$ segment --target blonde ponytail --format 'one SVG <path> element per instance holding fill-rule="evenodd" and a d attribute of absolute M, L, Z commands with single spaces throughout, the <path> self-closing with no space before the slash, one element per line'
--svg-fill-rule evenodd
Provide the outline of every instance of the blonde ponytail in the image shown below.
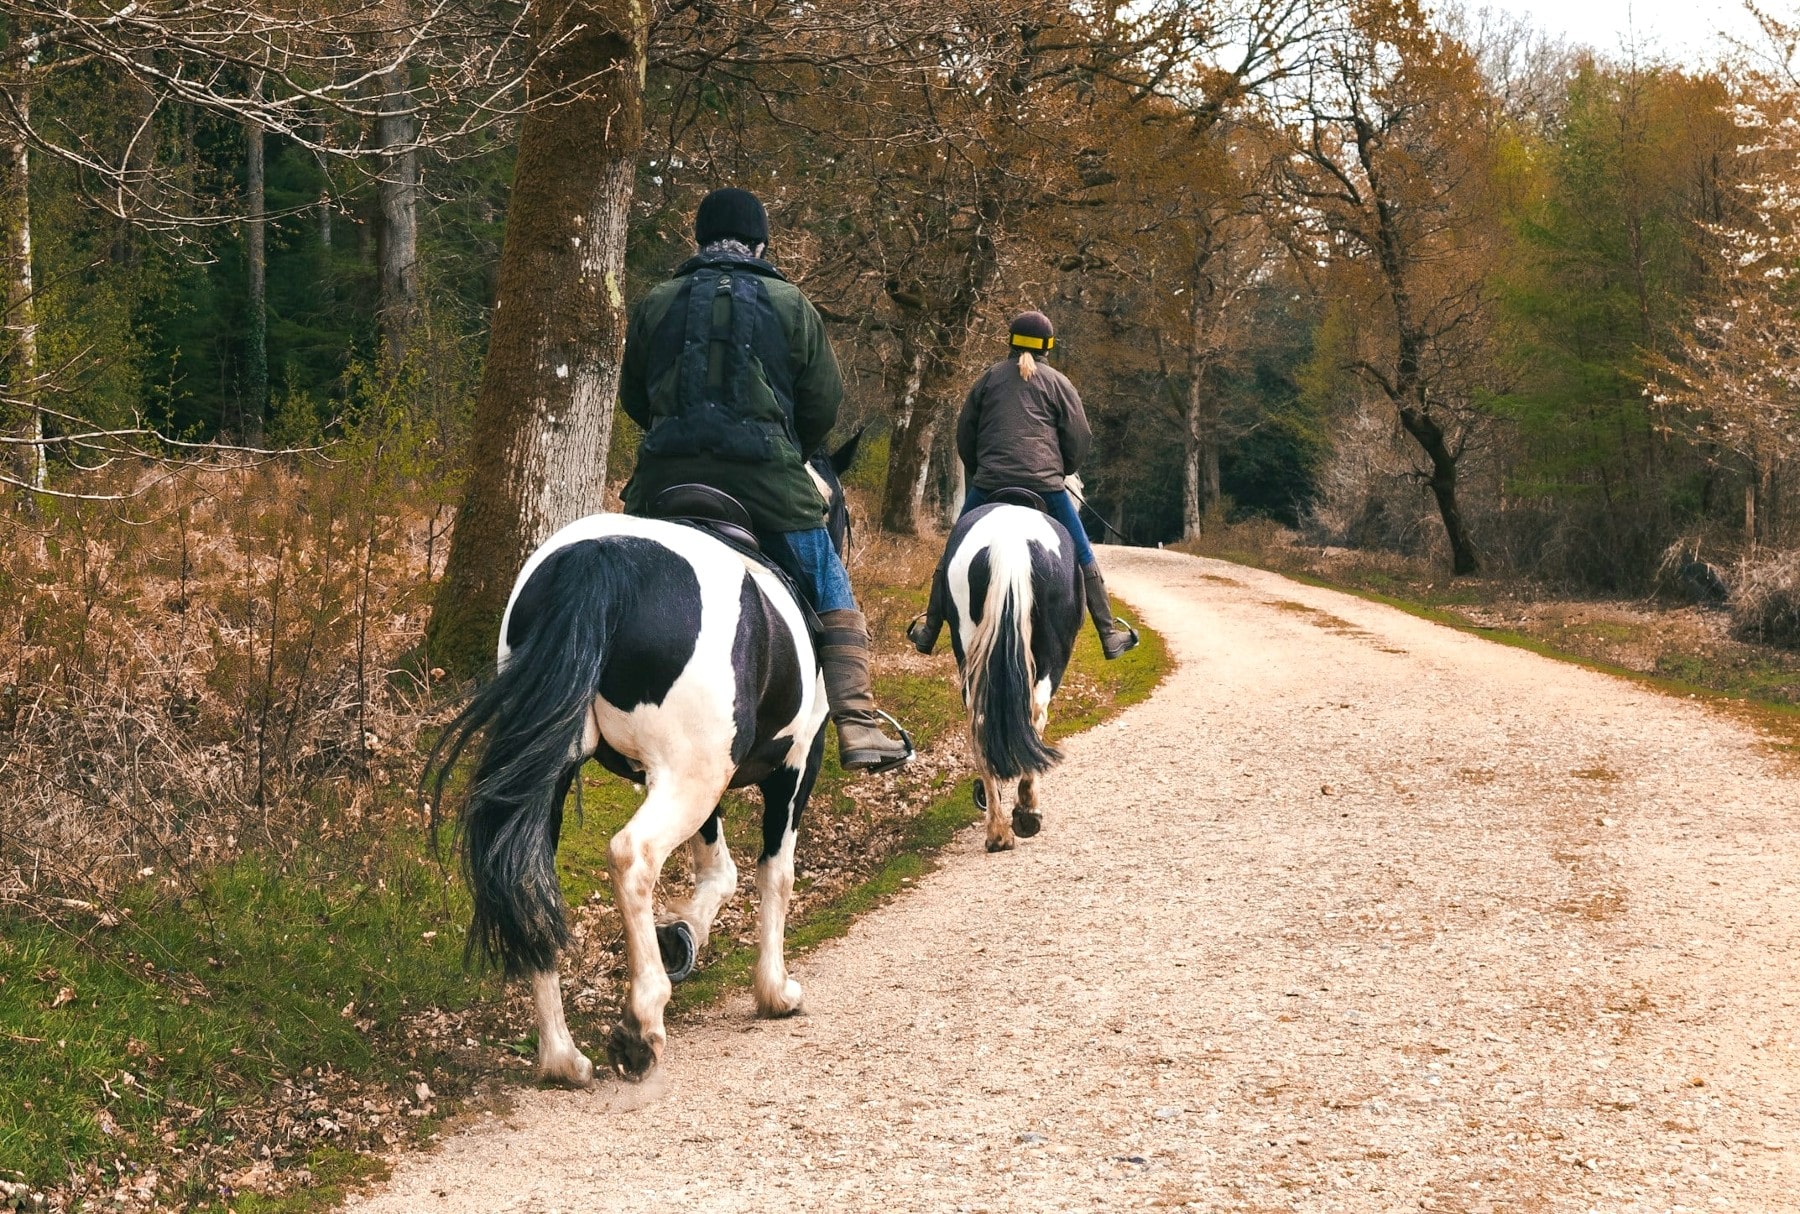
<path fill-rule="evenodd" d="M 1018 360 L 1019 371 L 1022 379 L 1028 381 L 1033 378 L 1037 370 L 1037 364 L 1032 354 L 1028 351 L 1021 351 Z"/>

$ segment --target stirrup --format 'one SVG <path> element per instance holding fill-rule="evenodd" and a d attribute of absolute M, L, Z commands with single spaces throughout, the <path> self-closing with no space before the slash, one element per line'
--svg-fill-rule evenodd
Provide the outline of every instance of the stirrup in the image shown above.
<path fill-rule="evenodd" d="M 874 775 L 881 774 L 894 770 L 911 762 L 916 755 L 916 747 L 912 736 L 892 715 L 877 707 L 873 712 L 893 727 L 900 735 L 905 751 L 904 755 L 886 760 L 869 767 L 857 767 L 852 769 L 857 775 Z"/>
<path fill-rule="evenodd" d="M 1102 640 L 1103 659 L 1108 660 L 1115 660 L 1134 649 L 1139 645 L 1141 639 L 1136 629 L 1123 619 L 1115 618 L 1115 622 L 1118 626 L 1122 627 L 1127 635 L 1126 643 L 1114 653 L 1107 653 L 1106 640 Z"/>

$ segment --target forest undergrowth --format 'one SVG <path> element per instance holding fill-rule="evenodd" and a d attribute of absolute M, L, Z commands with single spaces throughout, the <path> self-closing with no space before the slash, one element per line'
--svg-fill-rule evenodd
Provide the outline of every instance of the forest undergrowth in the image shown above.
<path fill-rule="evenodd" d="M 451 857 L 434 851 L 415 789 L 426 750 L 456 697 L 420 649 L 449 516 L 415 434 L 366 432 L 323 460 L 170 477 L 130 503 L 48 502 L 36 518 L 10 517 L 0 580 L 8 627 L 0 667 L 0 1210 L 309 1209 L 334 1199 L 396 1149 L 429 1141 L 450 1114 L 504 1103 L 507 1086 L 530 1078 L 532 1020 L 519 992 L 460 964 L 468 909 Z M 876 537 L 859 546 L 851 565 L 877 640 L 877 693 L 920 741 L 920 759 L 900 774 L 852 782 L 829 759 L 803 828 L 790 948 L 802 949 L 841 932 L 855 914 L 910 884 L 974 812 L 965 775 L 963 717 L 948 653 L 918 658 L 899 640 L 906 620 L 921 607 L 935 544 Z M 590 766 L 559 856 L 576 939 L 564 968 L 575 1035 L 595 1047 L 617 1009 L 623 950 L 605 876 L 605 841 L 635 806 L 636 790 Z M 1141 651 L 1108 665 L 1086 632 L 1052 717 L 1055 733 L 1073 732 L 1150 693 L 1167 661 L 1150 632 Z M 677 991 L 676 1015 L 744 979 L 752 949 L 754 902 L 747 888 L 725 909 L 703 970 Z M 741 859 L 756 849 L 759 816 L 733 794 L 726 826 Z"/>

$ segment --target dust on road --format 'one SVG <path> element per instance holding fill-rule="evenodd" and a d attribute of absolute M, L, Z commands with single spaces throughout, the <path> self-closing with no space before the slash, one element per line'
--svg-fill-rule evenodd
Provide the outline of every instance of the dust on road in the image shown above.
<path fill-rule="evenodd" d="M 672 1025 L 666 1070 L 647 1090 L 605 1081 L 589 1093 L 526 1092 L 507 1116 L 465 1126 L 434 1152 L 405 1158 L 384 1188 L 351 1204 L 357 1214 L 474 1211 L 1252 1210 L 1261 1211 L 1800 1210 L 1800 1060 L 1794 1049 L 1800 982 L 1800 782 L 1751 730 L 1697 705 L 1426 623 L 1388 608 L 1230 565 L 1157 552 L 1109 549 L 1102 555 L 1115 589 L 1165 634 L 1180 666 L 1150 700 L 1065 745 L 1067 763 L 1043 784 L 1044 833 L 997 857 L 966 833 L 939 872 L 796 967 L 810 1014 L 789 1022 L 756 1022 L 745 997 Z"/>

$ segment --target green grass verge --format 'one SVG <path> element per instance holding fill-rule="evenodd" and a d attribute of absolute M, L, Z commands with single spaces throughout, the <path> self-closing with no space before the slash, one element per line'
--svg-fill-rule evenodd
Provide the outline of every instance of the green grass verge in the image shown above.
<path fill-rule="evenodd" d="M 325 1207 L 384 1166 L 376 1158 L 333 1142 L 316 1119 L 305 1126 L 307 1184 L 283 1195 L 231 1194 L 220 1185 L 253 1159 L 230 1150 L 259 1104 L 277 1087 L 316 1089 L 319 1116 L 331 1121 L 334 1075 L 387 1088 L 407 1141 L 437 1125 L 437 1106 L 405 1108 L 416 1083 L 427 1080 L 441 1100 L 466 1092 L 473 1070 L 461 1039 L 440 1042 L 400 1031 L 402 1020 L 431 1009 L 464 1009 L 509 998 L 500 979 L 461 967 L 468 900 L 455 876 L 415 833 L 394 832 L 378 839 L 295 848 L 286 860 L 255 854 L 215 869 L 179 899 L 150 881 L 123 898 L 116 924 L 16 920 L 0 923 L 0 1173 L 48 1187 L 82 1174 L 96 1195 L 187 1154 L 208 1156 L 167 1199 L 197 1210 L 220 1207 L 270 1214 Z M 843 934 L 857 916 L 889 899 L 927 871 L 958 830 L 976 820 L 969 781 L 944 775 L 924 810 L 905 823 L 898 848 L 853 887 L 795 919 L 788 942 L 796 954 Z M 1104 663 L 1091 630 L 1083 630 L 1064 691 L 1052 709 L 1052 734 L 1065 737 L 1149 696 L 1168 666 L 1162 637 L 1142 627 L 1143 645 L 1118 662 Z M 604 775 L 587 781 L 584 813 L 567 824 L 558 857 L 566 896 L 573 902 L 606 895 L 606 843 L 638 803 L 632 786 Z M 878 681 L 880 699 L 925 743 L 963 725 L 960 699 L 947 663 L 941 671 Z M 712 957 L 677 993 L 675 1011 L 694 1008 L 747 981 L 753 951 L 734 947 Z M 829 756 L 808 814 L 854 813 L 849 778 Z M 740 856 L 760 846 L 760 806 L 728 806 L 727 829 Z M 523 1044 L 481 1039 L 481 1050 Z"/>
<path fill-rule="evenodd" d="M 429 1007 L 460 1006 L 499 994 L 496 981 L 463 971 L 460 961 L 467 900 L 415 841 L 371 849 L 355 864 L 336 863 L 300 851 L 286 864 L 255 855 L 215 870 L 185 898 L 160 898 L 152 885 L 127 898 L 114 927 L 14 921 L 0 931 L 0 1135 L 0 1168 L 45 1185 L 101 1162 L 100 1184 L 131 1182 L 133 1165 L 233 1139 L 245 1130 L 235 1114 L 273 1086 L 316 1087 L 328 1101 L 332 1070 L 395 1083 L 443 1070 L 449 1062 L 428 1049 L 384 1050 L 401 1018 Z M 199 1204 L 216 1195 L 220 1175 L 201 1167 L 176 1200 Z M 335 1174 L 326 1143 L 314 1176 Z"/>

